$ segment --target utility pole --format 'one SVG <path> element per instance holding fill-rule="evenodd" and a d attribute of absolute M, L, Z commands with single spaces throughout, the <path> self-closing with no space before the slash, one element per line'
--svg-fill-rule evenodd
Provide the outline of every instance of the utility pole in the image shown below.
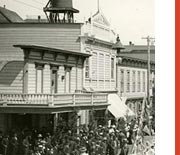
<path fill-rule="evenodd" d="M 147 69 L 147 104 L 145 101 L 144 111 L 145 109 L 144 113 L 146 111 L 148 118 L 147 117 L 148 121 L 148 126 L 150 130 L 150 136 L 151 134 L 151 125 L 149 117 L 151 114 L 152 108 L 152 104 L 150 102 L 150 89 L 149 91 L 150 85 L 150 81 L 151 69 L 150 60 L 151 62 L 150 57 L 150 42 L 156 38 L 153 38 L 149 36 L 146 37 L 141 39 L 146 39 L 147 41 L 147 51 L 148 49 L 147 58 L 147 64 L 148 62 Z"/>
<path fill-rule="evenodd" d="M 147 41 L 147 47 L 148 51 L 147 56 L 147 64 L 148 62 L 147 69 L 147 97 L 148 105 L 150 105 L 150 90 L 149 92 L 150 84 L 150 79 L 151 71 L 150 60 L 151 62 L 150 57 L 150 42 L 156 38 L 153 38 L 149 36 L 146 37 L 141 38 L 144 39 L 148 40 Z"/>

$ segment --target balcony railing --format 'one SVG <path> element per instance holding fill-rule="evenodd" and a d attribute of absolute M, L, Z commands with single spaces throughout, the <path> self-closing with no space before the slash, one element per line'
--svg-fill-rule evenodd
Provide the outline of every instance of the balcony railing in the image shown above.
<path fill-rule="evenodd" d="M 8 105 L 15 106 L 36 106 L 64 106 L 68 105 L 73 106 L 88 105 L 92 105 L 107 104 L 107 94 L 101 93 L 77 93 L 73 94 L 0 94 L 0 107 L 1 105 L 8 106 Z"/>

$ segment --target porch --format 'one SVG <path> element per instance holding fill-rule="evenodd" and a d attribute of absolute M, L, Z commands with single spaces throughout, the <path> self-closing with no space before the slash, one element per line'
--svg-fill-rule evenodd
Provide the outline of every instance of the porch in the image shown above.
<path fill-rule="evenodd" d="M 107 94 L 103 93 L 77 93 L 69 94 L 71 93 L 63 94 L 13 94 L 15 93 L 3 94 L 1 92 L 0 97 L 0 112 L 3 113 L 51 113 L 68 112 L 76 110 L 88 110 L 92 109 L 97 110 L 102 109 L 106 109 L 108 105 L 108 101 Z"/>

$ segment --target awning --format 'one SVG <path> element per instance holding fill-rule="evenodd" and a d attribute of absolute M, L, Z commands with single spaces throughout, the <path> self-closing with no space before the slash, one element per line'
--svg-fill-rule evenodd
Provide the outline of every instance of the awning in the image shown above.
<path fill-rule="evenodd" d="M 111 104 L 108 107 L 108 109 L 112 114 L 115 118 L 118 118 L 126 116 L 128 113 L 128 116 L 135 116 L 135 113 L 125 104 L 126 100 L 126 98 L 122 98 L 122 99 L 116 94 L 109 94 L 108 97 L 108 104 Z"/>

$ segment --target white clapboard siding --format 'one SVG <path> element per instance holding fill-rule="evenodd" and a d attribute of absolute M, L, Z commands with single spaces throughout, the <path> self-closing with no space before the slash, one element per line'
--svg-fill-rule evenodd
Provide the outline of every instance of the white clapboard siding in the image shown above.
<path fill-rule="evenodd" d="M 110 81 L 108 80 L 109 81 L 105 81 L 105 90 L 110 90 L 111 86 L 110 88 Z"/>
<path fill-rule="evenodd" d="M 80 24 L 37 24 L 26 24 L 22 23 L 24 24 L 7 24 L 0 25 L 0 56 L 1 54 L 0 60 L 23 60 L 23 51 L 18 48 L 13 47 L 13 45 L 18 44 L 30 44 L 46 46 L 55 48 L 68 49 L 66 50 L 80 51 L 80 43 L 78 40 L 80 33 Z"/>
<path fill-rule="evenodd" d="M 35 64 L 31 63 L 29 63 L 28 66 L 28 93 L 36 93 L 36 73 Z"/>
<path fill-rule="evenodd" d="M 65 79 L 62 78 L 65 77 L 65 73 L 64 66 L 60 66 L 58 72 L 58 93 L 64 93 L 65 89 L 65 85 L 64 87 L 65 83 Z"/>
<path fill-rule="evenodd" d="M 43 74 L 43 93 L 47 94 L 50 93 L 51 93 L 51 73 L 50 66 L 49 65 L 45 65 L 44 67 Z"/>
<path fill-rule="evenodd" d="M 116 87 L 116 83 L 114 79 L 112 82 L 111 80 L 111 88 L 113 91 Z"/>
<path fill-rule="evenodd" d="M 78 90 L 82 90 L 82 86 L 83 82 L 82 75 L 83 70 L 82 65 L 78 65 L 77 71 L 78 83 L 77 88 Z"/>
<path fill-rule="evenodd" d="M 100 53 L 99 56 L 99 78 L 100 80 L 104 80 L 104 66 L 105 68 L 104 63 L 104 55 Z M 102 87 L 102 86 L 101 85 L 101 87 Z"/>
<path fill-rule="evenodd" d="M 94 80 L 92 82 L 92 88 L 95 90 L 97 90 L 97 82 L 98 81 Z"/>
<path fill-rule="evenodd" d="M 76 88 L 76 67 L 72 67 L 71 72 L 71 91 L 72 93 L 75 92 Z"/>
<path fill-rule="evenodd" d="M 110 56 L 108 55 L 106 55 L 105 60 L 105 79 L 108 80 L 110 79 L 111 72 L 110 69 L 110 64 L 109 66 L 110 62 Z"/>
<path fill-rule="evenodd" d="M 99 82 L 99 88 L 97 89 L 101 90 L 104 90 L 104 82 L 105 81 L 101 80 Z"/>
<path fill-rule="evenodd" d="M 93 52 L 92 58 L 92 62 L 91 67 L 92 65 L 92 79 L 97 79 L 97 53 Z"/>
<path fill-rule="evenodd" d="M 0 92 L 3 93 L 22 93 L 23 91 L 23 72 L 24 62 L 20 61 L 11 61 L 13 62 L 8 62 L 0 71 Z"/>

